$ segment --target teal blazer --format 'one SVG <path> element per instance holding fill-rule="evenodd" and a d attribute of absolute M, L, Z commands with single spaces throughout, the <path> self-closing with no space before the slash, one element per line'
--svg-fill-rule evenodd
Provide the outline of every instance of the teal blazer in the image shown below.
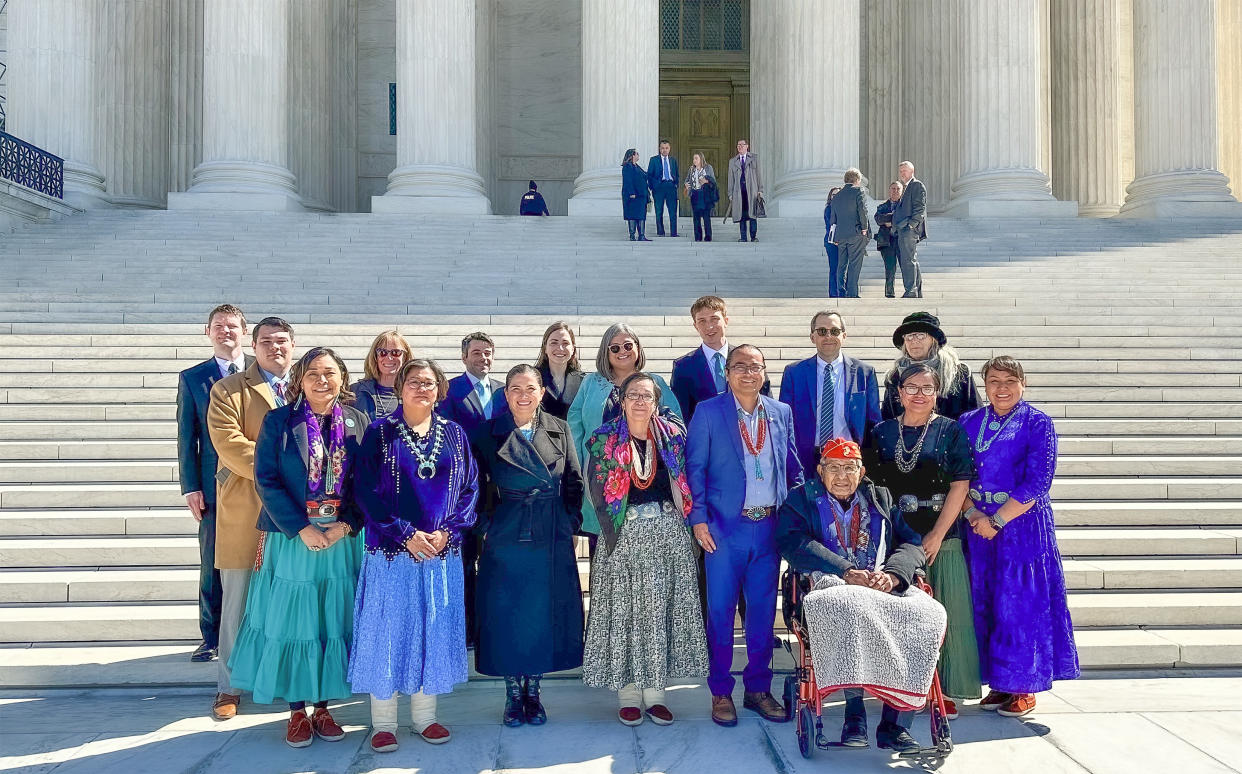
<path fill-rule="evenodd" d="M 588 439 L 604 424 L 603 417 L 605 404 L 614 387 L 610 381 L 598 373 L 591 373 L 584 378 L 576 396 L 568 411 L 567 421 L 582 465 L 584 479 L 590 474 L 587 468 L 590 458 L 587 448 Z M 671 410 L 678 418 L 682 418 L 680 405 L 672 391 L 662 377 L 656 374 L 650 374 L 661 390 L 661 405 Z M 600 526 L 589 497 L 584 497 L 582 507 L 583 520 L 581 531 L 599 535 Z"/>

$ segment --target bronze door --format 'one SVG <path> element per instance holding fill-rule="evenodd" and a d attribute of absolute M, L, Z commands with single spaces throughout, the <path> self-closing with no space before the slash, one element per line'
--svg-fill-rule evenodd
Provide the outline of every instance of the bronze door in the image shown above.
<path fill-rule="evenodd" d="M 721 193 L 721 199 L 713 213 L 723 215 L 728 184 L 727 180 L 728 162 L 732 155 L 731 97 L 722 95 L 704 96 L 667 96 L 660 99 L 660 136 L 670 139 L 673 147 L 673 155 L 678 159 L 682 180 L 679 184 L 679 213 L 688 217 L 691 212 L 690 201 L 685 189 L 684 180 L 690 169 L 694 152 L 702 154 L 706 163 L 713 167 Z"/>

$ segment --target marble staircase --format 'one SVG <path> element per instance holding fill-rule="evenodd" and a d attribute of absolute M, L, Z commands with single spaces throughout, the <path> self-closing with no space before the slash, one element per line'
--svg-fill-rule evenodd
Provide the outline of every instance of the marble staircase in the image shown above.
<path fill-rule="evenodd" d="M 687 238 L 628 243 L 619 220 L 475 218 L 110 211 L 17 230 L 0 246 L 0 538 L 0 685 L 40 685 L 61 665 L 70 682 L 89 680 L 71 664 L 109 664 L 93 682 L 210 681 L 210 668 L 183 662 L 196 638 L 196 538 L 176 481 L 174 406 L 176 372 L 209 356 L 201 319 L 216 302 L 238 302 L 253 320 L 276 313 L 295 323 L 299 348 L 331 344 L 357 368 L 374 333 L 397 325 L 416 349 L 458 372 L 457 342 L 468 330 L 485 329 L 498 340 L 498 370 L 533 358 L 546 323 L 565 318 L 576 326 L 588 367 L 606 325 L 624 319 L 641 333 L 650 369 L 667 375 L 672 359 L 698 344 L 687 313 L 694 297 L 715 292 L 731 302 L 730 340 L 762 345 L 775 388 L 784 365 L 810 355 L 807 326 L 814 310 L 837 307 L 848 322 L 848 352 L 883 369 L 892 360 L 891 330 L 911 310 L 933 310 L 968 364 L 1005 352 L 1023 359 L 1030 376 L 1029 400 L 1055 417 L 1062 444 L 1053 501 L 1082 661 L 1093 668 L 1242 666 L 1242 329 L 1242 254 L 1234 226 L 1217 221 L 934 221 L 922 251 L 926 297 L 920 301 L 882 299 L 880 260 L 873 252 L 864 271 L 864 298 L 833 303 L 825 297 L 821 223 L 773 219 L 762 224 L 759 244 L 736 244 L 733 227 L 717 227 L 718 243 L 696 244 Z"/>

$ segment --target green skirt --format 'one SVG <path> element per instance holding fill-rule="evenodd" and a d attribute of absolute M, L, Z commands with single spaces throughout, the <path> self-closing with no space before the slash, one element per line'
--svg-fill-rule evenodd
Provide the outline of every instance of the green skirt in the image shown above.
<path fill-rule="evenodd" d="M 261 568 L 252 575 L 244 618 L 229 662 L 233 686 L 251 691 L 257 703 L 271 703 L 277 700 L 313 702 L 349 698 L 353 695 L 347 676 L 352 634 L 355 593 L 362 554 L 362 537 L 358 535 L 344 537 L 328 549 L 312 553 L 298 537 L 289 538 L 281 533 L 265 533 Z"/>
<path fill-rule="evenodd" d="M 962 541 L 958 538 L 949 538 L 943 542 L 935 561 L 928 569 L 928 580 L 932 587 L 934 598 L 945 607 L 947 614 L 947 630 L 941 652 L 939 669 L 942 691 L 947 696 L 958 699 L 974 699 L 982 697 L 978 647 L 975 633 L 970 582 L 962 548 Z"/>

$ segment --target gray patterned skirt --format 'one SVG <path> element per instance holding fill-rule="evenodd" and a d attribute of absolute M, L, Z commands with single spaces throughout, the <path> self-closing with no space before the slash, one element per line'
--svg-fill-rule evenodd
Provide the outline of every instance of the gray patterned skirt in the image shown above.
<path fill-rule="evenodd" d="M 591 572 L 590 605 L 584 653 L 583 678 L 586 685 L 616 690 L 632 682 L 639 688 L 664 688 L 671 679 L 704 676 L 709 671 L 704 625 L 699 602 L 696 559 L 691 538 L 673 502 L 642 504 L 627 509 L 627 521 L 622 525 L 615 549 L 609 553 L 605 543 L 600 542 Z"/>

